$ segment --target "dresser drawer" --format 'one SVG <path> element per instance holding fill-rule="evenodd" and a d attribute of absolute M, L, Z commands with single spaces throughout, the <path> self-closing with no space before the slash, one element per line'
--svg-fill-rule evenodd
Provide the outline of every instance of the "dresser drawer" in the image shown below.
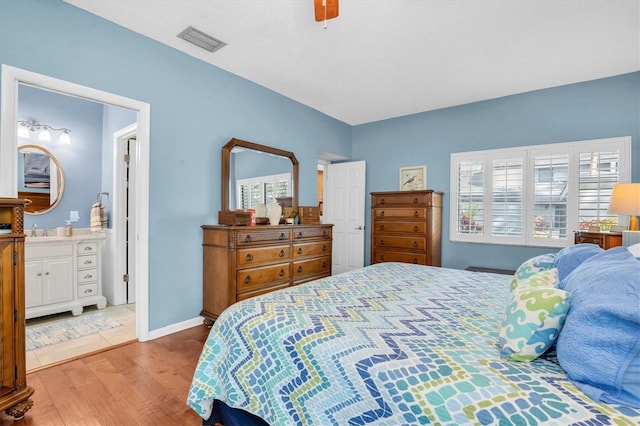
<path fill-rule="evenodd" d="M 280 242 L 290 241 L 291 237 L 291 233 L 289 229 L 284 227 L 280 229 L 275 225 L 273 230 L 270 229 L 266 231 L 263 230 L 254 232 L 249 230 L 245 231 L 237 231 L 238 240 L 237 242 L 239 246 L 244 246 L 257 243 Z"/>
<path fill-rule="evenodd" d="M 393 218 L 402 218 L 407 219 L 411 218 L 416 219 L 425 219 L 427 215 L 427 211 L 426 208 L 374 208 L 373 211 L 374 217 L 378 219 Z"/>
<path fill-rule="evenodd" d="M 77 283 L 79 284 L 86 283 L 99 280 L 98 279 L 98 270 L 96 269 L 88 269 L 84 270 L 79 270 L 77 273 Z"/>
<path fill-rule="evenodd" d="M 322 242 L 306 243 L 295 243 L 293 250 L 293 258 L 296 259 L 314 256 L 325 255 L 331 253 L 332 249 L 332 245 L 331 241 L 320 241 Z"/>
<path fill-rule="evenodd" d="M 238 267 L 244 267 L 267 262 L 282 261 L 290 258 L 290 245 L 279 245 L 281 246 L 259 247 L 238 249 L 236 256 L 236 262 Z"/>
<path fill-rule="evenodd" d="M 78 269 L 85 269 L 96 268 L 98 265 L 98 256 L 99 255 L 95 254 L 94 255 L 82 256 L 78 256 L 77 265 Z"/>
<path fill-rule="evenodd" d="M 604 231 L 602 232 L 595 232 L 579 231 L 575 233 L 575 244 L 581 244 L 585 243 L 590 244 L 596 244 L 605 250 L 622 245 L 622 233 L 612 233 Z"/>
<path fill-rule="evenodd" d="M 93 296 L 98 294 L 98 284 L 96 283 L 91 283 L 93 284 L 89 284 L 79 285 L 77 288 L 77 294 L 78 298 Z"/>
<path fill-rule="evenodd" d="M 293 230 L 293 237 L 294 241 L 298 240 L 309 239 L 314 239 L 321 238 L 329 240 L 332 238 L 332 227 L 309 227 L 295 226 Z"/>
<path fill-rule="evenodd" d="M 389 250 L 374 249 L 373 263 L 388 262 L 399 262 L 426 265 L 426 254 L 401 252 Z"/>
<path fill-rule="evenodd" d="M 330 272 L 331 266 L 331 258 L 328 256 L 323 256 L 323 257 L 306 260 L 297 261 L 293 263 L 293 277 L 295 281 L 303 277 L 329 273 Z"/>
<path fill-rule="evenodd" d="M 236 300 L 239 301 L 243 300 L 263 294 L 266 294 L 273 291 L 286 288 L 290 285 L 287 281 L 284 283 L 280 283 L 276 285 L 273 285 L 261 287 L 257 287 L 251 291 L 246 291 L 242 293 L 238 293 L 236 296 Z"/>
<path fill-rule="evenodd" d="M 290 277 L 290 263 L 281 263 L 279 264 L 240 270 L 236 272 L 237 293 L 241 292 L 257 290 L 263 287 L 271 287 L 272 284 L 279 281 L 288 281 Z"/>
<path fill-rule="evenodd" d="M 384 247 L 398 248 L 418 250 L 425 250 L 425 238 L 415 237 L 402 237 L 386 235 L 376 234 L 374 237 L 374 242 L 373 242 L 375 246 Z"/>
<path fill-rule="evenodd" d="M 398 192 L 400 193 L 386 194 L 372 194 L 372 205 L 377 206 L 391 206 L 399 204 L 399 205 L 412 206 L 425 206 L 431 205 L 432 198 L 430 193 Z"/>
<path fill-rule="evenodd" d="M 425 222 L 414 223 L 410 222 L 397 222 L 379 221 L 374 224 L 374 232 L 380 232 L 403 233 L 409 233 L 424 234 L 425 232 L 426 226 Z"/>
<path fill-rule="evenodd" d="M 90 254 L 97 253 L 98 251 L 98 243 L 94 241 L 94 242 L 79 243 L 78 246 L 78 256 L 81 256 L 86 254 Z"/>

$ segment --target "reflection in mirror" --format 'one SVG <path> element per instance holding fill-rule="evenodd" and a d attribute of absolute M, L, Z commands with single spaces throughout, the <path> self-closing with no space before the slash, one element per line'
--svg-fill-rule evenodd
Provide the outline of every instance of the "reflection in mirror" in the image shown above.
<path fill-rule="evenodd" d="M 222 211 L 242 209 L 243 205 L 253 207 L 257 203 L 268 203 L 283 196 L 291 197 L 291 205 L 294 211 L 297 211 L 298 199 L 298 161 L 292 152 L 233 138 L 222 149 Z M 256 191 L 251 190 L 252 186 Z M 246 193 L 242 193 L 246 188 Z"/>
<path fill-rule="evenodd" d="M 64 189 L 64 176 L 62 168 L 56 157 L 49 150 L 37 145 L 20 145 L 18 149 L 18 197 L 32 201 L 25 208 L 25 214 L 42 214 L 51 210 L 58 204 L 62 197 Z"/>

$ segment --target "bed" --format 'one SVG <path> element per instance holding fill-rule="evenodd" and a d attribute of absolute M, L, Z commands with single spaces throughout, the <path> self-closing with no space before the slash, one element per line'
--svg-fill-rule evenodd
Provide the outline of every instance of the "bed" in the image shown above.
<path fill-rule="evenodd" d="M 397 263 L 381 263 L 243 301 L 228 308 L 213 325 L 194 373 L 187 403 L 209 424 L 220 422 L 244 424 L 295 425 L 357 425 L 478 424 L 635 425 L 640 423 L 640 410 L 626 405 L 595 402 L 570 381 L 559 364 L 553 347 L 531 362 L 517 362 L 501 358 L 498 346 L 502 319 L 511 291 L 512 276 Z M 237 421 L 225 415 L 225 411 L 249 416 Z"/>

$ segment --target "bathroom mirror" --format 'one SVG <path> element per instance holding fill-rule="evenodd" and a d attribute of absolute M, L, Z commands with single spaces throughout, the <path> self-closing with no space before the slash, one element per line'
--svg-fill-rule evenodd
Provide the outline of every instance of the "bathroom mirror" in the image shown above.
<path fill-rule="evenodd" d="M 49 150 L 37 145 L 20 145 L 18 149 L 18 197 L 31 201 L 25 206 L 24 213 L 36 215 L 45 213 L 53 209 L 61 200 L 64 189 L 64 177 L 63 170 L 57 158 Z"/>
<path fill-rule="evenodd" d="M 291 173 L 291 181 L 292 185 L 291 192 L 293 210 L 298 211 L 298 184 L 299 164 L 294 154 L 291 152 L 234 138 L 222 147 L 222 211 L 234 210 L 238 208 L 235 195 L 236 175 L 242 175 L 245 179 L 249 168 L 255 177 L 269 174 L 274 175 L 285 173 Z M 269 169 L 265 170 L 258 170 L 268 164 Z M 255 164 L 249 167 L 248 164 Z"/>

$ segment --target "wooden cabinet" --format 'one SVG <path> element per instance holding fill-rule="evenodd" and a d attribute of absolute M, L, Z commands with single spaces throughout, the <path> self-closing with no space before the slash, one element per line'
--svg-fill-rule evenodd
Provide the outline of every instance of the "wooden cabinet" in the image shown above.
<path fill-rule="evenodd" d="M 235 226 L 203 225 L 203 309 L 201 314 L 210 325 L 227 307 L 238 301 L 261 294 L 331 275 L 332 225 Z"/>
<path fill-rule="evenodd" d="M 593 244 L 597 244 L 605 250 L 614 247 L 622 245 L 622 233 L 609 232 L 605 231 L 598 232 L 584 231 L 576 231 L 575 233 L 574 240 L 575 244 L 588 243 Z"/>
<path fill-rule="evenodd" d="M 82 314 L 84 306 L 95 305 L 100 309 L 106 307 L 106 299 L 102 294 L 101 271 L 101 243 L 104 237 L 98 234 L 79 234 L 72 237 L 61 237 L 27 238 L 25 253 L 26 318 L 29 319 L 45 315 L 69 311 L 75 316 Z"/>
<path fill-rule="evenodd" d="M 371 264 L 383 262 L 401 262 L 435 266 L 441 266 L 441 239 L 442 193 L 430 190 L 414 191 L 378 192 L 371 193 L 372 222 L 371 231 Z"/>
<path fill-rule="evenodd" d="M 0 314 L 0 340 L 2 347 L 0 354 L 0 409 L 17 419 L 21 418 L 31 407 L 33 403 L 30 398 L 35 390 L 26 384 L 25 335 L 24 268 L 24 243 L 25 239 L 23 218 L 25 201 L 13 199 L 0 198 L 0 223 L 11 224 L 9 233 L 0 233 L 0 300 L 2 307 Z"/>

